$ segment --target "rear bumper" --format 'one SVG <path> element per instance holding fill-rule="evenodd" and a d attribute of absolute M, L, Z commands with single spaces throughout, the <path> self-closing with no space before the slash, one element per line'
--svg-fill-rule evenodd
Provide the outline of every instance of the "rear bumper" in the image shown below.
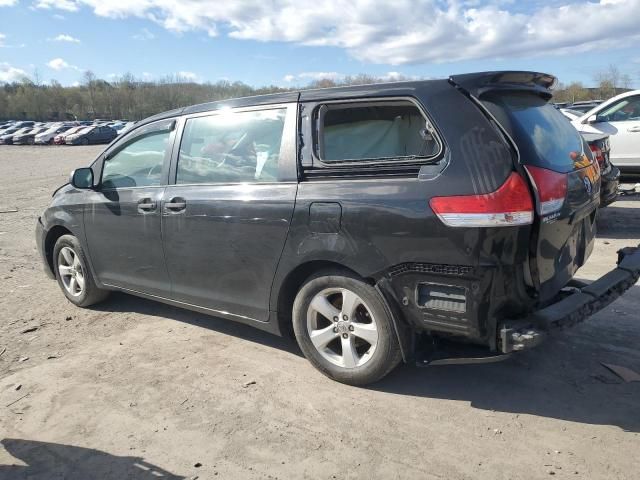
<path fill-rule="evenodd" d="M 525 350 L 540 345 L 550 331 L 574 325 L 586 319 L 607 306 L 635 284 L 640 276 L 640 245 L 636 247 L 627 247 L 618 252 L 618 266 L 592 283 L 582 286 L 558 301 L 540 310 L 533 312 L 528 318 L 504 322 L 498 332 L 498 342 L 499 350 L 503 353 Z"/>
<path fill-rule="evenodd" d="M 616 167 L 612 165 L 608 173 L 602 175 L 601 188 L 601 206 L 607 206 L 616 200 L 620 177 L 620 170 Z"/>

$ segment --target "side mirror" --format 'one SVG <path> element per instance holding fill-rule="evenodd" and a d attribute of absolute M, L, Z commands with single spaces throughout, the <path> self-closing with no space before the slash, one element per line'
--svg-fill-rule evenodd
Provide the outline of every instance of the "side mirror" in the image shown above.
<path fill-rule="evenodd" d="M 93 188 L 93 172 L 91 168 L 86 167 L 84 168 L 79 168 L 71 172 L 69 183 L 74 187 L 78 189 L 89 189 Z"/>

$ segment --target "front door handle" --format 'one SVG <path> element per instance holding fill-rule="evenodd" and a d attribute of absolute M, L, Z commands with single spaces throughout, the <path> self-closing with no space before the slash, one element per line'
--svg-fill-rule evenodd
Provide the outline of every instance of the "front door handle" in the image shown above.
<path fill-rule="evenodd" d="M 174 197 L 168 202 L 164 203 L 166 210 L 175 213 L 185 211 L 186 207 L 186 200 L 181 197 Z"/>
<path fill-rule="evenodd" d="M 157 206 L 157 203 L 150 198 L 146 197 L 148 198 L 143 198 L 138 201 L 138 211 L 142 213 L 147 213 L 156 210 Z"/>
<path fill-rule="evenodd" d="M 634 126 L 636 127 L 631 127 L 626 131 L 634 133 L 639 133 L 640 131 L 640 126 Z"/>

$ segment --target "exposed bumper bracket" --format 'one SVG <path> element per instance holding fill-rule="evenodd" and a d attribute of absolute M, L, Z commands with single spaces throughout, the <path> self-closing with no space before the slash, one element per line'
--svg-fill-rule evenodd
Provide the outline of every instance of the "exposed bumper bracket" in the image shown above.
<path fill-rule="evenodd" d="M 533 348 L 542 342 L 549 331 L 574 325 L 582 321 L 607 306 L 635 284 L 640 276 L 640 246 L 638 247 L 627 247 L 618 251 L 618 266 L 592 283 L 577 289 L 557 302 L 533 313 L 525 319 L 505 322 L 499 332 L 500 352 L 505 353 Z"/>

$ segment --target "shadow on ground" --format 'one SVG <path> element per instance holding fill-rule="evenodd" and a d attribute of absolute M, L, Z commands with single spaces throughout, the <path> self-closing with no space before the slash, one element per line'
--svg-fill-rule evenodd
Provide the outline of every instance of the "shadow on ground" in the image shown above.
<path fill-rule="evenodd" d="M 158 466 L 150 464 L 140 457 L 124 456 L 118 456 L 97 450 L 67 445 L 20 439 L 5 438 L 0 442 L 6 451 L 16 459 L 15 463 L 22 463 L 26 465 L 0 465 L 0 480 L 50 480 L 54 479 L 77 480 L 97 479 L 106 480 L 149 480 L 153 479 L 180 480 L 187 477 L 175 475 Z"/>
<path fill-rule="evenodd" d="M 119 292 L 113 292 L 106 301 L 91 307 L 94 311 L 111 312 L 131 312 L 167 318 L 240 338 L 269 347 L 281 350 L 300 356 L 302 355 L 293 338 L 279 336 L 270 334 L 253 327 L 222 318 L 206 315 L 154 301 Z"/>
<path fill-rule="evenodd" d="M 417 368 L 411 365 L 402 365 L 380 382 L 369 389 L 407 396 L 464 401 L 479 409 L 533 415 L 587 424 L 614 425 L 631 432 L 640 432 L 640 404 L 636 401 L 640 393 L 640 383 L 624 384 L 600 365 L 601 361 L 620 364 L 640 371 L 640 357 L 631 337 L 640 330 L 628 323 L 630 317 L 607 318 L 604 329 L 590 321 L 564 333 L 557 334 L 536 350 L 519 354 L 502 363 L 482 365 L 440 366 Z M 297 355 L 302 355 L 294 341 L 223 319 L 204 315 L 124 294 L 117 293 L 97 308 L 103 311 L 135 312 L 164 317 L 226 334 Z M 612 319 L 619 328 L 608 325 Z M 639 291 L 633 291 L 632 295 L 640 295 Z"/>

